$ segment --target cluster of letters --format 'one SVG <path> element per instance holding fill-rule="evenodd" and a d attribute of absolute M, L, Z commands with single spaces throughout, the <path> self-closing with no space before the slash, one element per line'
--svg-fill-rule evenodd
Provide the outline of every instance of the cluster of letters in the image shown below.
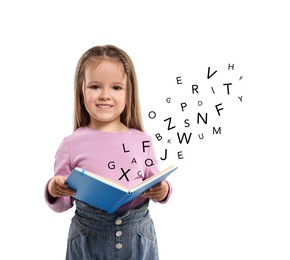
<path fill-rule="evenodd" d="M 207 127 L 207 134 L 218 135 L 222 135 L 222 127 L 219 125 L 214 125 L 216 122 L 209 124 L 209 118 L 217 118 L 221 117 L 226 108 L 221 98 L 225 96 L 231 96 L 241 104 L 243 101 L 243 96 L 236 91 L 232 91 L 237 84 L 233 81 L 236 80 L 239 84 L 243 77 L 243 76 L 232 77 L 230 82 L 226 80 L 222 82 L 219 78 L 219 82 L 214 84 L 214 78 L 218 75 L 218 71 L 207 67 L 206 84 L 191 84 L 188 93 L 185 95 L 195 97 L 186 101 L 182 100 L 178 101 L 178 95 L 175 97 L 168 97 L 164 100 L 167 107 L 162 107 L 164 111 L 170 110 L 169 108 L 173 99 L 175 103 L 174 111 L 160 120 L 159 112 L 152 110 L 148 113 L 149 120 L 155 120 L 154 125 L 158 125 L 158 129 L 154 135 L 157 141 L 167 146 L 175 142 L 179 145 L 188 145 L 194 137 L 199 140 L 203 140 L 207 137 L 204 131 Z M 180 92 L 180 87 L 184 85 L 182 76 L 176 76 L 176 87 Z M 219 101 L 205 102 L 208 100 L 200 100 L 203 98 L 209 99 L 213 95 L 217 97 L 218 96 Z M 228 64 L 226 71 L 230 73 L 235 69 L 235 64 Z M 166 160 L 167 158 L 168 149 L 164 148 L 164 156 L 160 157 L 161 160 Z M 183 151 L 177 151 L 177 155 L 178 159 L 184 159 Z M 198 107 L 195 112 L 190 107 L 191 103 L 195 103 Z M 206 96 L 199 95 L 206 90 L 208 91 Z M 209 126 L 211 129 L 210 133 L 208 130 Z M 190 118 L 194 114 L 194 119 Z M 205 108 L 204 104 L 209 106 Z M 179 115 L 175 115 L 177 111 Z"/>
<path fill-rule="evenodd" d="M 132 152 L 129 146 L 128 148 L 125 143 L 122 143 L 122 148 L 120 147 L 123 153 L 127 155 L 130 161 L 132 168 L 125 169 L 121 167 L 120 168 L 122 174 L 118 180 L 122 180 L 123 178 L 128 182 L 129 182 L 131 177 L 129 176 L 133 176 L 135 178 L 136 175 L 140 177 L 140 178 L 144 178 L 144 174 L 142 170 L 140 170 L 145 168 L 139 165 L 141 164 L 140 159 L 141 158 L 132 157 Z M 150 149 L 150 142 L 149 140 L 145 140 L 141 142 L 140 148 L 142 148 L 142 152 L 143 154 L 147 154 L 147 150 Z M 107 165 L 108 169 L 110 170 L 117 171 L 116 166 L 116 162 L 114 161 L 109 161 Z M 154 161 L 150 158 L 145 158 L 144 163 L 146 167 L 150 167 L 154 165 Z"/>

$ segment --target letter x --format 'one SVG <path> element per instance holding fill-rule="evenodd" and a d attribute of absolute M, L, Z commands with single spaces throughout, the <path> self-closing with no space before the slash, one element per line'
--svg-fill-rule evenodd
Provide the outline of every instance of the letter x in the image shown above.
<path fill-rule="evenodd" d="M 121 169 L 123 173 L 123 175 L 118 179 L 121 180 L 124 176 L 128 182 L 129 180 L 127 176 L 127 174 L 130 170 L 129 168 L 125 173 L 123 168 L 121 168 Z"/>

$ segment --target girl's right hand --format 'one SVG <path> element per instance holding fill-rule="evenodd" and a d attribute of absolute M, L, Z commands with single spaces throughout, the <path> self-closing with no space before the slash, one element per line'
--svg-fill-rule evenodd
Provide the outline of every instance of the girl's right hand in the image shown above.
<path fill-rule="evenodd" d="M 55 198 L 57 197 L 68 196 L 74 196 L 76 192 L 74 190 L 68 189 L 68 187 L 65 182 L 66 181 L 66 177 L 64 176 L 56 175 L 49 181 L 48 188 L 49 195 Z"/>

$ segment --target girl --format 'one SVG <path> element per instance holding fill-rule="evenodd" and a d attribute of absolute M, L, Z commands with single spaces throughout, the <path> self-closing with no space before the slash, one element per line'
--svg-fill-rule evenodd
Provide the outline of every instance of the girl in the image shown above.
<path fill-rule="evenodd" d="M 79 167 L 119 182 L 129 188 L 141 182 L 159 171 L 151 138 L 143 130 L 138 94 L 137 80 L 134 66 L 130 58 L 123 50 L 111 45 L 92 47 L 82 55 L 77 66 L 75 76 L 74 134 L 64 138 L 57 151 L 55 161 L 55 173 L 53 178 L 47 183 L 45 191 L 45 198 L 49 207 L 56 212 L 63 212 L 76 205 L 76 211 L 71 223 L 68 238 L 66 259 L 80 260 L 99 259 L 154 260 L 158 259 L 158 252 L 156 236 L 154 226 L 148 210 L 149 200 L 164 203 L 168 201 L 172 190 L 171 186 L 167 181 L 163 181 L 146 192 L 140 197 L 120 207 L 116 213 L 110 214 L 72 198 L 76 192 L 67 188 L 65 181 L 74 167 Z"/>

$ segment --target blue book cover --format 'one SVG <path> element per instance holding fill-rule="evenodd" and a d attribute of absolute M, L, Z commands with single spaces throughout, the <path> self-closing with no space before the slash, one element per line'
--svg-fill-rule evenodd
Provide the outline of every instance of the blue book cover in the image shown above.
<path fill-rule="evenodd" d="M 66 181 L 69 188 L 75 190 L 76 192 L 75 198 L 88 204 L 103 210 L 110 214 L 114 213 L 117 209 L 126 203 L 131 201 L 139 196 L 144 192 L 165 179 L 174 171 L 178 168 L 173 165 L 145 180 L 139 184 L 129 190 L 123 186 L 116 182 L 85 170 L 77 167 L 73 169 Z"/>

